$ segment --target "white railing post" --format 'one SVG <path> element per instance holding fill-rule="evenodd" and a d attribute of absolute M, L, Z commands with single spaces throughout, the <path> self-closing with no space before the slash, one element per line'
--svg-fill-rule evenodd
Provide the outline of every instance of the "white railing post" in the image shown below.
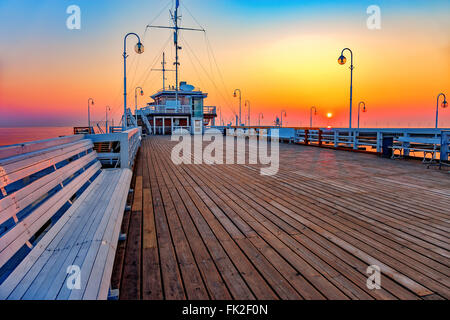
<path fill-rule="evenodd" d="M 353 130 L 353 149 L 356 150 L 358 149 L 358 136 L 359 132 L 355 130 L 354 132 Z"/>
<path fill-rule="evenodd" d="M 409 156 L 410 153 L 408 147 L 409 149 L 410 143 L 408 142 L 402 142 L 403 152 L 404 156 Z M 406 132 L 403 134 L 405 138 L 409 137 L 409 133 Z"/>

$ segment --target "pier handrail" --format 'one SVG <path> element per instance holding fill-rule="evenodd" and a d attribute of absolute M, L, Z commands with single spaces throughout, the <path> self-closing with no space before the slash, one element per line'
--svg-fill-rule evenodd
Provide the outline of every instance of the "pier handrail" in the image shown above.
<path fill-rule="evenodd" d="M 400 148 L 404 151 L 404 155 L 409 156 L 409 152 L 419 148 L 408 148 L 411 143 L 417 145 L 422 144 L 433 152 L 433 158 L 439 151 L 442 132 L 450 130 L 448 129 L 420 128 L 354 128 L 324 128 L 318 127 L 314 128 L 300 127 L 291 127 L 257 126 L 243 127 L 230 126 L 226 127 L 216 127 L 227 130 L 227 135 L 235 135 L 236 129 L 247 130 L 252 129 L 259 133 L 262 132 L 270 132 L 271 129 L 280 129 L 280 139 L 288 140 L 293 139 L 295 143 L 336 148 L 350 150 L 383 153 L 383 141 L 387 138 L 393 139 L 393 145 L 396 150 Z"/>
<path fill-rule="evenodd" d="M 131 168 L 134 162 L 135 157 L 140 146 L 141 141 L 142 137 L 142 131 L 141 127 L 135 127 L 123 132 L 105 134 L 87 135 L 86 136 L 87 139 L 91 139 L 94 143 L 109 142 L 118 142 L 120 145 L 120 152 L 102 153 L 98 153 L 98 157 L 100 161 L 119 161 L 120 165 L 120 168 Z"/>

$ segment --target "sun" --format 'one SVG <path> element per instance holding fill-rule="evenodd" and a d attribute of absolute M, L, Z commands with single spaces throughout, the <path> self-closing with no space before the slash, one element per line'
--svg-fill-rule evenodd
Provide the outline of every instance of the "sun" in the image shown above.
<path fill-rule="evenodd" d="M 332 118 L 333 115 L 330 111 L 328 114 L 327 112 L 327 117 L 330 118 Z"/>

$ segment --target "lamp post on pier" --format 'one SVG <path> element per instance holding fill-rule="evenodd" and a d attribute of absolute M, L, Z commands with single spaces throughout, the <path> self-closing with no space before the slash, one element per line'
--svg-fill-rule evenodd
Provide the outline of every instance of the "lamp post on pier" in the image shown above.
<path fill-rule="evenodd" d="M 363 105 L 363 112 L 364 114 L 367 110 L 366 107 L 365 102 L 361 101 L 360 103 L 359 101 L 358 108 L 358 130 L 360 127 L 360 115 L 361 105 Z"/>
<path fill-rule="evenodd" d="M 91 98 L 89 98 L 88 101 L 88 126 L 89 134 L 91 129 L 90 114 L 90 106 L 93 105 L 94 105 L 94 100 Z"/>
<path fill-rule="evenodd" d="M 439 100 L 440 96 L 442 96 L 444 97 L 444 101 L 442 102 L 441 107 L 445 109 L 446 108 L 448 107 L 448 103 L 446 99 L 446 95 L 444 93 L 440 93 L 437 97 L 436 115 L 436 123 L 435 127 L 437 130 L 438 126 L 439 108 Z"/>
<path fill-rule="evenodd" d="M 314 106 L 312 106 L 310 110 L 310 128 L 312 128 L 313 118 L 313 114 L 312 112 L 314 108 L 314 115 L 317 115 L 317 108 Z"/>
<path fill-rule="evenodd" d="M 239 113 L 238 126 L 241 126 L 242 125 L 241 116 L 241 103 L 242 97 L 241 90 L 239 89 L 235 89 L 234 91 L 234 95 L 235 99 L 237 96 L 237 92 L 239 92 Z"/>
<path fill-rule="evenodd" d="M 248 121 L 247 126 L 249 126 L 249 128 L 251 124 L 250 123 L 250 101 L 248 100 L 245 101 L 245 106 L 248 107 Z"/>
<path fill-rule="evenodd" d="M 123 131 L 127 131 L 127 77 L 126 60 L 128 56 L 126 52 L 126 42 L 127 38 L 131 35 L 135 36 L 138 40 L 138 42 L 135 46 L 135 49 L 136 53 L 141 54 L 144 52 L 144 48 L 143 44 L 142 44 L 139 36 L 135 33 L 128 33 L 124 38 L 124 50 L 123 54 L 124 64 L 124 113 L 122 127 Z"/>
<path fill-rule="evenodd" d="M 258 126 L 261 126 L 261 119 L 264 119 L 264 117 L 263 113 L 259 113 L 258 118 Z"/>
<path fill-rule="evenodd" d="M 344 48 L 341 53 L 341 55 L 338 59 L 338 63 L 341 65 L 343 65 L 345 64 L 347 60 L 345 56 L 344 55 L 344 51 L 347 50 L 350 52 L 351 56 L 351 62 L 350 69 L 351 73 L 350 84 L 350 106 L 349 125 L 349 129 L 353 128 L 352 127 L 352 97 L 353 91 L 352 87 L 353 77 L 353 72 L 354 68 L 353 61 L 353 52 L 348 48 Z"/>
<path fill-rule="evenodd" d="M 137 110 L 137 104 L 138 94 L 137 90 L 140 89 L 140 95 L 143 96 L 144 94 L 144 92 L 142 88 L 140 87 L 136 87 L 135 90 L 135 110 L 136 126 L 138 121 Z"/>

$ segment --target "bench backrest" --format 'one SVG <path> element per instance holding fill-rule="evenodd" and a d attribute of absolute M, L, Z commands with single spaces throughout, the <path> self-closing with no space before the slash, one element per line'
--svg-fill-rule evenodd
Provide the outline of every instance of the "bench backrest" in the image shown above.
<path fill-rule="evenodd" d="M 101 166 L 93 147 L 92 141 L 85 139 L 81 136 L 75 137 L 74 136 L 0 148 L 0 283 L 7 273 L 28 253 L 39 238 L 71 205 L 74 201 L 100 173 Z"/>

